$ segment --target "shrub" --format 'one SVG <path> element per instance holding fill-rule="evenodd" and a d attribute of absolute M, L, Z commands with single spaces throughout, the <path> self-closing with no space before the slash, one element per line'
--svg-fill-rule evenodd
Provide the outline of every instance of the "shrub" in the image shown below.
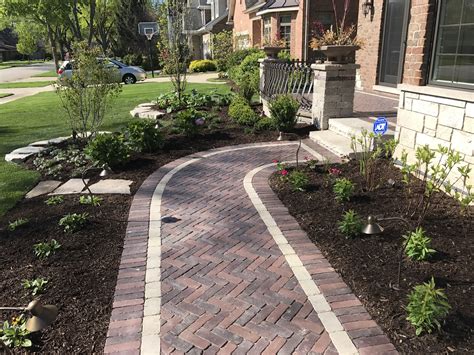
<path fill-rule="evenodd" d="M 232 67 L 236 67 L 240 65 L 246 57 L 247 57 L 253 54 L 260 53 L 261 58 L 265 58 L 265 56 L 264 52 L 259 49 L 255 48 L 251 48 L 247 49 L 243 49 L 232 52 L 229 58 L 229 68 Z"/>
<path fill-rule="evenodd" d="M 434 249 L 429 248 L 431 242 L 431 238 L 427 237 L 423 228 L 419 227 L 415 231 L 404 237 L 405 241 L 405 251 L 407 256 L 411 259 L 419 261 L 422 261 L 427 259 L 436 252 Z"/>
<path fill-rule="evenodd" d="M 239 79 L 237 83 L 239 88 L 239 93 L 250 103 L 251 103 L 252 97 L 258 92 L 259 88 L 259 75 L 255 75 L 255 73 L 251 72 L 247 73 L 244 73 Z"/>
<path fill-rule="evenodd" d="M 283 50 L 279 52 L 277 56 L 278 58 L 279 59 L 285 61 L 291 61 L 291 55 L 289 50 Z"/>
<path fill-rule="evenodd" d="M 24 218 L 20 218 L 12 222 L 9 222 L 8 229 L 10 231 L 14 231 L 19 227 L 28 223 L 29 221 L 28 219 Z"/>
<path fill-rule="evenodd" d="M 416 335 L 420 335 L 424 331 L 431 333 L 433 329 L 441 327 L 440 321 L 448 314 L 450 307 L 445 294 L 442 289 L 436 289 L 434 280 L 432 277 L 429 282 L 415 286 L 413 291 L 409 295 L 409 302 L 407 306 L 407 311 L 408 315 L 407 320 L 416 328 Z"/>
<path fill-rule="evenodd" d="M 53 239 L 49 242 L 44 242 L 38 243 L 33 246 L 35 256 L 39 258 L 40 259 L 44 259 L 55 253 L 61 246 L 55 239 Z"/>
<path fill-rule="evenodd" d="M 64 202 L 64 197 L 60 195 L 56 195 L 58 196 L 53 196 L 45 200 L 45 205 L 46 204 L 49 206 L 58 205 Z"/>
<path fill-rule="evenodd" d="M 160 131 L 156 126 L 154 122 L 149 120 L 133 120 L 128 124 L 126 132 L 126 136 L 129 144 L 132 150 L 139 152 L 146 152 L 150 153 L 155 152 L 162 148 L 163 144 L 163 137 Z"/>
<path fill-rule="evenodd" d="M 18 348 L 22 347 L 27 348 L 32 346 L 32 342 L 28 337 L 30 333 L 26 328 L 26 321 L 24 318 L 23 314 L 18 317 L 12 319 L 11 325 L 8 321 L 4 321 L 3 325 L 0 329 L 0 341 L 8 347 L 13 348 Z"/>
<path fill-rule="evenodd" d="M 43 278 L 35 278 L 37 279 L 30 280 L 26 279 L 22 281 L 22 284 L 24 288 L 31 291 L 32 296 L 35 296 L 43 292 L 48 281 Z"/>
<path fill-rule="evenodd" d="M 339 202 L 345 201 L 349 201 L 352 196 L 354 192 L 355 186 L 352 182 L 352 181 L 346 178 L 337 178 L 333 186 L 333 192 L 336 194 L 335 199 Z"/>
<path fill-rule="evenodd" d="M 273 130 L 276 128 L 276 124 L 274 120 L 272 118 L 268 117 L 265 116 L 265 117 L 260 118 L 257 122 L 254 127 L 256 131 L 260 131 Z"/>
<path fill-rule="evenodd" d="M 128 54 L 123 57 L 123 61 L 128 65 L 135 66 L 142 66 L 143 64 L 143 57 L 141 54 L 135 53 L 133 54 Z"/>
<path fill-rule="evenodd" d="M 274 100 L 270 102 L 269 108 L 271 117 L 276 121 L 277 127 L 280 131 L 288 131 L 294 128 L 297 122 L 297 118 L 296 115 L 298 111 L 299 107 L 299 103 L 290 95 L 278 95 Z"/>
<path fill-rule="evenodd" d="M 246 99 L 241 96 L 236 95 L 230 104 L 228 113 L 230 117 L 240 125 L 249 126 L 253 127 L 258 121 L 258 116 L 248 103 Z"/>
<path fill-rule="evenodd" d="M 232 31 L 225 30 L 213 35 L 212 47 L 213 51 L 213 56 L 216 62 L 216 67 L 219 72 L 225 72 L 229 69 L 230 65 L 230 60 L 232 55 L 233 49 L 233 35 Z"/>
<path fill-rule="evenodd" d="M 129 148 L 125 143 L 123 135 L 113 134 L 99 134 L 88 144 L 85 150 L 86 154 L 95 162 L 100 166 L 107 165 L 112 168 L 122 166 L 128 161 L 130 156 L 129 152 Z"/>
<path fill-rule="evenodd" d="M 173 126 L 175 130 L 187 136 L 193 136 L 197 134 L 202 126 L 206 123 L 206 117 L 204 113 L 191 108 L 180 112 L 174 117 L 173 122 Z"/>
<path fill-rule="evenodd" d="M 292 186 L 295 191 L 304 191 L 307 186 L 309 182 L 309 180 L 308 175 L 303 172 L 298 170 L 294 170 L 290 172 L 288 176 L 288 180 Z"/>
<path fill-rule="evenodd" d="M 200 72 L 215 71 L 216 69 L 216 65 L 215 61 L 205 59 L 207 60 L 195 60 L 190 63 L 189 68 L 190 72 Z"/>
<path fill-rule="evenodd" d="M 88 215 L 87 213 L 78 214 L 76 213 L 71 213 L 73 214 L 68 214 L 62 217 L 59 222 L 59 225 L 62 226 L 65 233 L 73 233 L 78 231 L 79 230 L 86 224 Z"/>
<path fill-rule="evenodd" d="M 121 91 L 121 85 L 117 82 L 120 72 L 116 69 L 108 67 L 96 59 L 102 54 L 98 48 L 90 47 L 85 41 L 74 45 L 74 70 L 71 78 L 66 80 L 65 85 L 58 85 L 56 91 L 60 99 L 73 134 L 73 136 L 78 135 L 83 138 L 87 138 L 87 132 L 97 133 L 103 121 L 108 108 L 110 107 L 112 99 L 119 95 Z"/>
<path fill-rule="evenodd" d="M 363 226 L 363 222 L 361 218 L 357 214 L 354 210 L 351 210 L 344 212 L 342 220 L 338 222 L 338 228 L 341 233 L 348 238 L 357 236 L 361 234 Z"/>
<path fill-rule="evenodd" d="M 363 177 L 367 191 L 372 191 L 376 186 L 376 175 L 378 171 L 376 165 L 377 160 L 383 155 L 383 150 L 380 143 L 381 139 L 380 136 L 363 129 L 360 136 L 351 136 L 351 148 L 355 154 L 359 162 L 359 174 Z"/>
<path fill-rule="evenodd" d="M 208 94 L 201 93 L 193 89 L 190 93 L 183 93 L 180 101 L 178 96 L 175 92 L 171 92 L 159 95 L 156 100 L 156 105 L 161 109 L 166 109 L 167 113 L 171 113 L 186 108 L 208 107 L 228 105 L 230 102 L 233 95 L 229 93 L 223 94 L 213 91 Z"/>
<path fill-rule="evenodd" d="M 100 206 L 101 201 L 102 203 L 102 198 L 99 197 L 94 195 L 82 195 L 84 196 L 80 196 L 79 202 L 81 203 L 79 204 L 90 205 L 96 207 Z"/>

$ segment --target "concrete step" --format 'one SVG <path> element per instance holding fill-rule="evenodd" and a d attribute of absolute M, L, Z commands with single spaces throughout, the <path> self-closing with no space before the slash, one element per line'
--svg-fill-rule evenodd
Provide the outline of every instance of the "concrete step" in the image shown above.
<path fill-rule="evenodd" d="M 322 131 L 312 131 L 309 136 L 311 140 L 332 152 L 333 153 L 342 158 L 346 157 L 351 158 L 354 154 L 354 153 L 351 147 L 351 139 L 345 136 L 330 130 L 324 130 Z"/>
<path fill-rule="evenodd" d="M 373 122 L 369 122 L 365 120 L 358 118 L 334 118 L 329 120 L 329 130 L 333 131 L 350 139 L 353 136 L 358 136 L 365 128 L 368 132 L 372 132 L 373 126 Z M 390 127 L 391 125 L 389 124 L 389 129 L 382 139 L 388 139 L 393 138 L 395 133 L 394 129 Z"/>

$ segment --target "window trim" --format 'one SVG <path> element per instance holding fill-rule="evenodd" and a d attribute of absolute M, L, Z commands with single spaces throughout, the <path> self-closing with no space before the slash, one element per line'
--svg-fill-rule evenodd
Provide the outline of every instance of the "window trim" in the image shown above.
<path fill-rule="evenodd" d="M 281 39 L 282 37 L 282 33 L 281 28 L 282 30 L 282 23 L 284 27 L 289 27 L 289 39 L 287 45 L 290 46 L 292 38 L 291 37 L 292 26 L 293 16 L 290 14 L 282 14 L 284 15 L 279 15 L 278 20 L 278 31 Z M 283 22 L 280 20 L 284 17 L 289 17 L 289 22 Z"/>
<path fill-rule="evenodd" d="M 262 38 L 264 43 L 266 42 L 270 42 L 272 39 L 272 20 L 271 16 L 264 16 L 262 21 L 263 25 Z M 266 33 L 267 27 L 268 29 L 268 39 Z M 268 23 L 266 23 L 267 21 L 268 19 Z"/>
<path fill-rule="evenodd" d="M 446 0 L 439 0 L 437 5 L 437 9 L 435 26 L 434 37 L 433 37 L 431 54 L 430 58 L 431 62 L 429 65 L 429 76 L 428 85 L 438 86 L 445 87 L 461 89 L 466 90 L 474 90 L 474 84 L 463 83 L 445 82 L 438 80 L 433 79 L 434 75 L 436 60 L 436 56 L 438 44 L 440 28 L 441 10 L 442 2 Z M 456 44 L 459 45 L 459 43 Z"/>

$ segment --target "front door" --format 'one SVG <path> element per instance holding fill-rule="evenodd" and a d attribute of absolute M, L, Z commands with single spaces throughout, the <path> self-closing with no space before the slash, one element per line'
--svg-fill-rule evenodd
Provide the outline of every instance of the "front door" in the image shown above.
<path fill-rule="evenodd" d="M 387 0 L 384 19 L 383 37 L 380 70 L 379 83 L 383 85 L 394 86 L 401 82 L 403 64 L 405 48 L 407 22 L 409 7 L 409 0 Z"/>

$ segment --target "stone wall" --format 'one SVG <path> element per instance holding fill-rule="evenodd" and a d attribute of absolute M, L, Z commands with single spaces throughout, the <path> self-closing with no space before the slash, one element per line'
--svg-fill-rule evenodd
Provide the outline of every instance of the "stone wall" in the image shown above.
<path fill-rule="evenodd" d="M 415 151 L 417 146 L 428 145 L 432 148 L 436 148 L 440 145 L 453 149 L 461 154 L 465 162 L 474 165 L 474 93 L 466 91 L 426 86 L 399 85 L 401 92 L 397 121 L 397 130 L 396 137 L 400 140 L 396 152 L 396 157 L 400 158 L 404 149 L 408 154 L 410 163 L 415 162 Z M 474 185 L 474 173 L 471 173 L 470 184 Z M 451 177 L 456 179 L 456 173 Z M 461 183 L 456 186 L 461 188 Z"/>

